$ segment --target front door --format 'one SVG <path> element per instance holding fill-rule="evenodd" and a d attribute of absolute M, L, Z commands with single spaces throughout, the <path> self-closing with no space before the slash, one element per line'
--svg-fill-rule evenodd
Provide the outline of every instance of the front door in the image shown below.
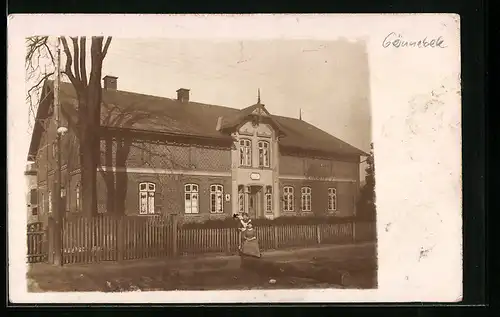
<path fill-rule="evenodd" d="M 249 200 L 249 204 L 248 208 L 249 212 L 249 216 L 252 218 L 258 218 L 262 217 L 263 213 L 261 212 L 263 211 L 262 206 L 262 187 L 258 186 L 252 186 L 250 187 Z"/>

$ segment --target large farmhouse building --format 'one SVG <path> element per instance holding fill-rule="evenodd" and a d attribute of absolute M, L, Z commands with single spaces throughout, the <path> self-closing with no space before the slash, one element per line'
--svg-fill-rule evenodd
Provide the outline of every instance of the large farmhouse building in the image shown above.
<path fill-rule="evenodd" d="M 127 215 L 146 215 L 176 213 L 184 216 L 185 221 L 194 221 L 231 216 L 235 212 L 247 212 L 253 217 L 275 218 L 282 216 L 326 215 L 343 216 L 353 215 L 360 182 L 359 171 L 360 158 L 368 154 L 299 119 L 270 114 L 258 96 L 257 103 L 241 110 L 191 101 L 188 89 L 178 89 L 176 100 L 117 90 L 117 77 L 105 76 L 101 117 L 101 158 L 97 177 L 98 213 L 123 213 Z M 29 159 L 35 161 L 38 174 L 38 211 L 42 219 L 52 212 L 52 184 L 54 179 L 56 126 L 53 117 L 53 82 L 47 80 L 43 90 L 29 152 Z M 81 192 L 78 141 L 75 130 L 77 107 L 75 90 L 71 84 L 62 82 L 60 88 L 63 123 L 69 128 L 62 141 L 62 189 L 67 216 L 81 214 Z M 338 124 L 332 117 L 332 124 Z"/>

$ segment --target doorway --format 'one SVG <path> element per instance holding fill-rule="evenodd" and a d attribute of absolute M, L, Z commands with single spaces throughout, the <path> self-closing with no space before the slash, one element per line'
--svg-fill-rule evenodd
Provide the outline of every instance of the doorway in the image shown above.
<path fill-rule="evenodd" d="M 249 216 L 252 218 L 261 218 L 264 216 L 263 195 L 262 186 L 249 186 L 249 193 L 248 208 Z"/>

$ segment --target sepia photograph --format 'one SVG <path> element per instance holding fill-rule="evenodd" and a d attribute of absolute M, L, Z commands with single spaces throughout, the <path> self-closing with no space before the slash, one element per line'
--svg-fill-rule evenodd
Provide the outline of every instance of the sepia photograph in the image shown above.
<path fill-rule="evenodd" d="M 373 158 L 370 153 L 370 114 L 367 54 L 364 42 L 343 40 L 331 42 L 299 41 L 243 41 L 155 40 L 62 36 L 27 38 L 26 68 L 29 83 L 27 99 L 35 116 L 26 172 L 30 185 L 28 244 L 29 278 L 46 291 L 110 291 L 192 289 L 196 290 L 227 289 L 324 287 L 376 288 L 376 249 Z M 65 279 L 55 265 L 69 265 L 72 271 Z M 127 83 L 122 89 L 120 78 Z"/>
<path fill-rule="evenodd" d="M 24 63 L 24 89 L 16 90 L 24 96 L 26 132 L 16 128 L 28 146 L 14 158 L 23 168 L 24 218 L 24 254 L 26 291 L 30 294 L 96 292 L 112 293 L 210 291 L 333 290 L 379 292 L 381 255 L 389 246 L 380 244 L 381 231 L 407 237 L 416 232 L 396 228 L 406 207 L 398 199 L 414 201 L 419 194 L 405 187 L 396 163 L 406 164 L 397 151 L 405 147 L 413 162 L 421 155 L 410 144 L 415 136 L 428 134 L 421 122 L 458 120 L 453 112 L 445 112 L 444 106 L 425 114 L 418 102 L 436 108 L 457 82 L 442 84 L 422 98 L 417 89 L 409 102 L 411 116 L 385 108 L 383 125 L 375 125 L 374 80 L 373 58 L 383 51 L 447 51 L 454 40 L 439 32 L 420 38 L 404 38 L 397 31 L 377 34 L 340 32 L 332 39 L 309 37 L 251 37 L 234 31 L 231 36 L 174 36 L 154 34 L 143 36 L 113 32 L 64 33 L 62 27 L 18 37 Z M 429 229 L 412 258 L 418 264 L 436 249 L 437 229 Z M 376 140 L 399 134 L 390 128 L 398 117 L 411 137 L 392 148 Z M 408 257 L 402 244 L 387 251 L 386 256 Z M 445 197 L 455 209 L 460 202 L 459 191 Z M 443 223 L 442 215 L 433 213 L 418 219 Z M 431 170 L 420 161 L 420 168 L 405 167 L 422 178 L 422 172 Z M 184 16 L 185 26 L 200 28 L 195 17 Z M 415 206 L 433 209 L 423 194 Z M 443 174 L 453 169 L 453 182 L 461 171 L 448 163 Z M 379 169 L 375 173 L 375 161 L 384 169 L 379 188 Z M 431 227 L 412 221 L 411 227 L 426 230 Z M 412 271 L 405 271 L 401 281 L 409 282 Z M 442 155 L 460 156 L 453 148 Z M 381 213 L 386 220 L 392 211 L 393 219 L 380 223 Z M 236 19 L 225 24 L 242 27 Z M 437 142 L 449 144 L 450 138 L 443 137 Z M 300 15 L 289 19 L 300 24 Z M 175 17 L 162 16 L 164 23 Z M 391 243 L 404 241 L 392 236 Z"/>

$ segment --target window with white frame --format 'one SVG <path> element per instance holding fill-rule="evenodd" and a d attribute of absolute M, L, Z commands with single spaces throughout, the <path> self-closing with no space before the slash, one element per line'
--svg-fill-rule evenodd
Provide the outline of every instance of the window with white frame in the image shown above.
<path fill-rule="evenodd" d="M 51 213 L 52 211 L 52 198 L 51 191 L 49 191 L 48 194 L 48 212 Z"/>
<path fill-rule="evenodd" d="M 213 213 L 223 213 L 223 186 L 221 185 L 215 184 L 210 186 L 210 212 Z"/>
<path fill-rule="evenodd" d="M 251 166 L 252 164 L 252 144 L 251 140 L 245 139 L 241 139 L 240 142 L 240 165 L 243 166 Z"/>
<path fill-rule="evenodd" d="M 259 167 L 270 167 L 270 146 L 269 142 L 265 141 L 260 141 L 258 142 L 259 160 Z"/>
<path fill-rule="evenodd" d="M 272 186 L 266 186 L 265 199 L 265 209 L 266 213 L 272 213 L 273 209 L 272 204 Z"/>
<path fill-rule="evenodd" d="M 294 188 L 290 186 L 285 186 L 283 189 L 283 195 L 284 207 L 284 211 L 286 211 L 290 212 L 294 210 Z"/>
<path fill-rule="evenodd" d="M 304 211 L 308 212 L 311 211 L 311 188 L 309 187 L 302 187 L 301 190 L 301 210 Z"/>
<path fill-rule="evenodd" d="M 336 211 L 337 209 L 337 201 L 336 188 L 328 188 L 328 210 L 331 211 Z"/>
<path fill-rule="evenodd" d="M 80 184 L 78 183 L 75 188 L 75 211 L 80 211 L 81 209 L 81 191 Z"/>
<path fill-rule="evenodd" d="M 245 198 L 244 187 L 240 185 L 238 191 L 238 209 L 240 213 L 243 213 L 245 210 Z"/>
<path fill-rule="evenodd" d="M 199 212 L 199 188 L 197 184 L 186 184 L 185 187 L 185 213 L 188 214 L 198 214 Z"/>
<path fill-rule="evenodd" d="M 139 214 L 143 215 L 150 214 L 155 214 L 155 202 L 156 184 L 149 182 L 143 182 L 139 184 Z"/>

